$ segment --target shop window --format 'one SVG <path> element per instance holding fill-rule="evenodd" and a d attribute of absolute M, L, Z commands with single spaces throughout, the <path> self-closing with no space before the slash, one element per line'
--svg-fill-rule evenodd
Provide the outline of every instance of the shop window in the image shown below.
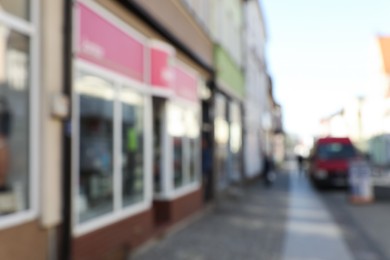
<path fill-rule="evenodd" d="M 114 78 L 109 80 L 95 74 L 79 71 L 76 76 L 75 89 L 78 102 L 76 118 L 78 126 L 78 143 L 73 143 L 79 151 L 78 162 L 79 168 L 76 174 L 79 183 L 76 203 L 78 224 L 89 223 L 102 217 L 110 219 L 122 214 L 124 210 L 134 212 L 133 206 L 144 206 L 146 202 L 145 167 L 145 122 L 144 118 L 145 110 L 145 96 L 125 85 L 123 86 Z"/>
<path fill-rule="evenodd" d="M 176 190 L 187 185 L 195 183 L 198 179 L 199 166 L 199 155 L 200 151 L 199 140 L 199 127 L 198 112 L 194 112 L 197 110 L 186 109 L 170 104 L 168 111 L 168 132 L 172 138 L 173 152 L 173 185 Z"/>
<path fill-rule="evenodd" d="M 113 98 L 113 84 L 95 76 L 85 74 L 79 77 L 76 87 L 80 94 L 79 97 L 79 138 L 80 142 L 79 155 L 79 221 L 84 222 L 113 211 L 113 130 L 114 116 L 113 109 L 114 105 Z"/>
<path fill-rule="evenodd" d="M 144 158 L 143 154 L 144 150 L 144 137 L 143 130 L 144 120 L 143 115 L 144 107 L 143 96 L 142 96 L 131 91 L 122 91 L 121 95 L 122 107 L 122 187 L 123 205 L 126 206 L 142 201 L 144 198 Z"/>
<path fill-rule="evenodd" d="M 32 0 L 0 0 L 0 10 L 5 11 L 20 18 L 22 18 L 28 20 L 30 17 L 29 13 L 30 9 L 30 1 Z"/>
<path fill-rule="evenodd" d="M 180 187 L 184 185 L 184 176 L 183 165 L 184 167 L 183 161 L 184 157 L 183 156 L 183 137 L 173 137 L 173 150 L 174 158 L 173 156 L 174 182 L 174 187 L 176 188 Z"/>
<path fill-rule="evenodd" d="M 192 183 L 196 181 L 198 177 L 197 174 L 197 173 L 199 169 L 198 164 L 199 166 L 199 143 L 198 139 L 189 139 L 189 149 L 190 153 L 189 158 L 189 181 Z"/>
<path fill-rule="evenodd" d="M 179 106 L 170 105 L 168 111 L 168 131 L 172 138 L 173 148 L 173 177 L 174 187 L 177 188 L 183 186 L 185 181 L 184 174 L 184 170 L 185 170 L 183 162 L 184 158 L 183 149 L 185 133 L 185 126 L 183 110 Z"/>
<path fill-rule="evenodd" d="M 30 61 L 30 42 L 29 37 L 12 30 L 3 25 L 0 25 L 0 218 L 3 216 L 31 209 L 30 196 L 31 189 L 30 182 L 31 177 L 29 156 L 30 140 L 29 136 L 30 132 L 30 80 L 29 67 Z"/>
<path fill-rule="evenodd" d="M 199 155 L 200 151 L 199 134 L 200 136 L 198 115 L 197 111 L 187 110 L 185 118 L 186 122 L 186 130 L 188 146 L 188 162 L 189 178 L 189 182 L 193 183 L 193 182 L 197 180 L 197 172 L 201 169 L 198 167 L 200 159 Z"/>

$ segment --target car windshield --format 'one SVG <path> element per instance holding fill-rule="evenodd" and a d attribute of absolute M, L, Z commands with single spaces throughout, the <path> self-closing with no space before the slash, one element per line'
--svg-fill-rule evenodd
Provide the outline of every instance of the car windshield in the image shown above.
<path fill-rule="evenodd" d="M 356 154 L 356 152 L 354 148 L 351 144 L 330 143 L 328 144 L 323 144 L 318 147 L 317 154 L 319 158 L 320 159 L 324 160 L 335 159 L 346 159 L 354 157 Z"/>

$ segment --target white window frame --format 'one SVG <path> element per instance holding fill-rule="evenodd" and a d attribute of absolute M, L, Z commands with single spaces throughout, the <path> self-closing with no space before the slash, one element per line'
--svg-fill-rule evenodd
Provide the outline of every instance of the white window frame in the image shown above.
<path fill-rule="evenodd" d="M 196 177 L 194 181 L 185 183 L 183 186 L 176 188 L 174 186 L 173 151 L 173 138 L 169 135 L 167 126 L 169 105 L 174 105 L 185 111 L 191 110 L 199 114 L 198 115 L 199 128 L 201 124 L 200 111 L 200 104 L 177 98 L 173 98 L 166 101 L 163 113 L 162 132 L 161 130 L 162 138 L 161 137 L 162 143 L 161 147 L 162 151 L 161 166 L 161 180 L 162 188 L 160 193 L 156 193 L 153 197 L 157 200 L 172 200 L 191 193 L 199 189 L 201 185 L 201 158 L 200 153 L 201 149 L 200 140 L 200 133 L 198 140 L 199 153 L 195 165 L 198 165 L 195 170 L 195 175 Z M 189 139 L 185 133 L 183 140 L 183 171 L 184 178 L 189 178 L 189 169 L 186 169 L 186 165 L 189 165 L 189 161 L 184 163 L 188 159 L 189 145 Z"/>
<path fill-rule="evenodd" d="M 40 158 L 39 151 L 40 138 L 39 131 L 39 118 L 39 85 L 40 79 L 39 75 L 40 71 L 40 51 L 39 47 L 40 41 L 40 35 L 38 27 L 40 23 L 39 15 L 40 7 L 40 0 L 30 0 L 30 21 L 11 14 L 4 11 L 0 11 L 0 23 L 5 25 L 8 28 L 16 32 L 29 37 L 30 46 L 29 47 L 29 75 L 30 82 L 28 83 L 29 89 L 29 109 L 29 153 L 28 157 L 29 161 L 29 167 L 28 171 L 29 177 L 29 208 L 24 211 L 18 212 L 4 216 L 0 216 L 0 230 L 3 229 L 13 227 L 35 219 L 38 217 L 39 207 L 39 198 L 38 193 L 39 187 L 39 162 Z"/>
<path fill-rule="evenodd" d="M 73 210 L 73 234 L 77 237 L 101 228 L 145 211 L 151 208 L 153 188 L 152 183 L 152 143 L 151 137 L 152 137 L 151 101 L 150 92 L 147 86 L 108 70 L 99 67 L 86 61 L 75 60 L 75 72 L 91 73 L 93 75 L 98 75 L 112 83 L 115 94 L 113 101 L 114 110 L 113 127 L 113 156 L 114 160 L 113 167 L 113 211 L 87 221 L 83 223 L 79 223 L 77 199 L 79 194 L 79 144 L 80 136 L 79 129 L 80 125 L 79 120 L 80 113 L 79 104 L 79 95 L 75 89 L 73 92 L 73 108 L 72 123 L 73 129 L 72 152 L 73 156 L 72 161 L 72 176 L 74 181 L 72 186 Z M 121 181 L 122 177 L 120 152 L 122 148 L 121 145 L 121 133 L 122 111 L 121 106 L 122 102 L 119 98 L 119 93 L 123 88 L 131 90 L 144 96 L 143 116 L 144 132 L 143 140 L 144 172 L 144 197 L 143 201 L 124 207 L 122 201 L 122 188 Z"/>

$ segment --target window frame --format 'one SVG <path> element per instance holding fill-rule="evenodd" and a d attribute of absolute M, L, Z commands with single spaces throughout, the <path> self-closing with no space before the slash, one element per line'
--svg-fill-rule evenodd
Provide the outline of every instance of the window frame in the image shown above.
<path fill-rule="evenodd" d="M 104 214 L 79 224 L 79 217 L 77 200 L 80 188 L 79 177 L 79 144 L 80 136 L 79 129 L 80 125 L 79 120 L 80 113 L 79 102 L 79 94 L 75 88 L 73 91 L 73 99 L 72 130 L 73 134 L 72 147 L 72 176 L 74 185 L 72 185 L 73 211 L 72 223 L 74 235 L 77 237 L 101 228 L 108 225 L 148 210 L 152 204 L 152 176 L 152 170 L 151 166 L 152 160 L 152 143 L 150 131 L 152 127 L 151 116 L 151 101 L 150 90 L 143 84 L 130 79 L 121 75 L 85 61 L 75 59 L 74 64 L 74 76 L 78 72 L 86 73 L 98 76 L 105 80 L 112 82 L 114 92 L 113 105 L 114 109 L 113 122 L 113 156 L 114 160 L 113 165 L 113 211 Z M 121 143 L 122 110 L 121 106 L 123 102 L 118 95 L 124 89 L 132 91 L 143 96 L 143 125 L 144 129 L 143 144 L 144 169 L 143 173 L 144 183 L 143 200 L 132 205 L 124 206 L 123 202 L 121 181 L 122 177 L 121 162 L 122 141 Z M 76 83 L 76 76 L 72 81 Z"/>
<path fill-rule="evenodd" d="M 191 183 L 189 169 L 186 169 L 186 165 L 190 166 L 190 162 L 188 159 L 188 155 L 190 147 L 190 139 L 187 133 L 183 136 L 183 166 L 182 164 L 183 172 L 183 179 L 184 183 L 181 187 L 174 188 L 173 147 L 173 137 L 169 134 L 168 129 L 169 106 L 176 106 L 184 112 L 191 111 L 196 113 L 199 125 L 199 131 L 201 131 L 201 115 L 200 113 L 201 109 L 200 104 L 181 99 L 182 98 L 172 98 L 166 101 L 163 112 L 162 111 L 163 119 L 161 135 L 162 133 L 162 144 L 163 143 L 161 147 L 163 156 L 161 163 L 162 167 L 161 176 L 162 174 L 161 183 L 161 192 L 157 193 L 154 193 L 154 198 L 158 200 L 172 200 L 198 190 L 201 186 L 201 140 L 200 142 L 201 137 L 200 132 L 196 146 L 198 147 L 198 155 L 194 164 L 199 166 L 195 168 L 195 179 Z"/>
<path fill-rule="evenodd" d="M 38 217 L 39 209 L 39 170 L 40 164 L 39 145 L 41 139 L 39 133 L 40 123 L 39 110 L 39 93 L 40 71 L 40 36 L 39 28 L 40 20 L 39 16 L 40 12 L 40 0 L 30 0 L 30 19 L 28 20 L 19 17 L 5 11 L 0 11 L 0 23 L 14 31 L 28 37 L 29 41 L 29 56 L 28 71 L 29 75 L 28 86 L 29 94 L 28 98 L 29 102 L 29 111 L 28 115 L 29 119 L 29 129 L 28 136 L 29 140 L 28 157 L 29 161 L 28 165 L 29 187 L 29 207 L 25 210 L 0 217 L 0 230 L 13 227 L 33 220 Z"/>

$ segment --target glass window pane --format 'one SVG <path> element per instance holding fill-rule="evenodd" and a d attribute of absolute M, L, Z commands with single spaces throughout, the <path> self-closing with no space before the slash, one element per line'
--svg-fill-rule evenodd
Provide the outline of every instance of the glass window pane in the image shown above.
<path fill-rule="evenodd" d="M 5 27 L 0 25 L 0 126 L 0 216 L 28 209 L 29 207 L 29 194 L 30 190 L 29 183 L 29 80 L 29 38 L 25 36 L 10 30 Z"/>
<path fill-rule="evenodd" d="M 174 156 L 173 160 L 174 168 L 174 187 L 177 188 L 183 186 L 184 182 L 183 165 L 183 137 L 173 137 L 173 150 Z"/>
<path fill-rule="evenodd" d="M 188 168 L 189 172 L 189 176 L 188 181 L 192 183 L 197 179 L 197 173 L 198 169 L 197 166 L 199 163 L 199 149 L 198 144 L 200 132 L 200 123 L 198 117 L 198 112 L 195 110 L 187 110 L 185 118 L 186 122 L 186 131 L 188 142 L 188 165 L 184 168 Z"/>
<path fill-rule="evenodd" d="M 0 9 L 11 14 L 27 20 L 31 19 L 29 13 L 30 9 L 30 1 L 32 0 L 0 0 Z"/>
<path fill-rule="evenodd" d="M 198 156 L 198 139 L 189 138 L 189 147 L 190 151 L 189 156 L 189 181 L 192 183 L 197 180 L 197 174 L 198 168 L 197 166 L 199 161 Z"/>
<path fill-rule="evenodd" d="M 144 196 L 144 158 L 143 153 L 144 149 L 143 134 L 144 127 L 143 108 L 144 104 L 142 96 L 132 92 L 126 91 L 121 92 L 122 106 L 122 156 L 123 160 L 122 171 L 122 179 L 123 205 L 126 206 L 134 204 L 143 200 Z"/>
<path fill-rule="evenodd" d="M 169 105 L 168 114 L 168 134 L 172 137 L 173 147 L 173 163 L 174 177 L 173 175 L 174 187 L 177 188 L 183 186 L 185 179 L 183 170 L 184 150 L 183 152 L 184 139 L 186 131 L 186 127 L 185 123 L 183 110 L 181 108 L 174 105 Z"/>
<path fill-rule="evenodd" d="M 79 182 L 80 183 L 79 190 L 78 206 L 80 222 L 84 222 L 102 215 L 113 211 L 113 99 L 113 95 L 112 84 L 92 75 L 81 75 L 76 83 L 76 89 L 79 93 L 80 107 L 79 129 L 80 133 Z"/>

